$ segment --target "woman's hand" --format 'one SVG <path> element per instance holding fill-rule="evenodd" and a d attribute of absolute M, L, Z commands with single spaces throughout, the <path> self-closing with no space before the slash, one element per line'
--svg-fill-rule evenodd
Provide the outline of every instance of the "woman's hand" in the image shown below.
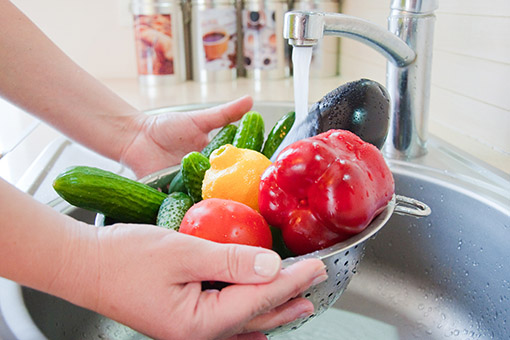
<path fill-rule="evenodd" d="M 0 179 L 0 208 L 0 276 L 65 299 L 80 306 L 93 310 L 157 339 L 221 339 L 238 335 L 237 339 L 264 339 L 263 334 L 257 331 L 269 329 L 313 313 L 313 304 L 305 298 L 294 298 L 311 285 L 325 279 L 326 275 L 323 263 L 318 260 L 306 260 L 281 271 L 281 259 L 271 250 L 239 245 L 217 243 L 150 225 L 122 224 L 99 228 L 79 222 L 40 203 Z M 219 281 L 235 283 L 219 291 L 202 291 L 201 281 Z"/>
<path fill-rule="evenodd" d="M 229 123 L 237 121 L 251 108 L 253 103 L 251 97 L 245 96 L 235 101 L 222 105 L 203 110 L 191 112 L 171 112 L 159 115 L 140 115 L 133 119 L 133 126 L 128 127 L 137 131 L 134 138 L 124 149 L 119 160 L 128 166 L 140 177 L 161 169 L 180 163 L 183 156 L 192 151 L 200 151 L 209 141 L 208 135 L 212 130 L 220 128 Z"/>
<path fill-rule="evenodd" d="M 273 328 L 313 313 L 313 304 L 305 298 L 294 298 L 310 286 L 327 278 L 324 266 L 320 260 L 307 260 L 281 270 L 281 261 L 277 254 L 269 250 L 255 247 L 216 243 L 153 226 L 124 224 L 97 229 L 97 252 L 81 258 L 85 261 L 84 267 L 98 268 L 97 272 L 77 270 L 80 274 L 66 275 L 82 282 L 88 293 L 78 291 L 70 300 L 114 319 L 152 337 L 161 339 L 266 339 L 259 331 Z M 236 283 L 220 290 L 202 290 L 201 282 L 218 281 Z"/>

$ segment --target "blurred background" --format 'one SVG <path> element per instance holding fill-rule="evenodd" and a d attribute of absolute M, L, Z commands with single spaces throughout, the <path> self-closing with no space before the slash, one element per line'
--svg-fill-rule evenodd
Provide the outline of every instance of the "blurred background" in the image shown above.
<path fill-rule="evenodd" d="M 191 36 L 197 28 L 197 18 L 193 13 L 194 8 L 216 8 L 218 4 L 237 9 L 238 25 L 243 25 L 241 10 L 276 14 L 276 21 L 281 20 L 285 9 L 304 7 L 331 10 L 331 2 L 315 0 L 290 2 L 246 0 L 242 3 L 231 1 L 196 1 L 179 7 L 182 16 L 182 30 L 174 28 L 174 34 L 189 33 L 178 40 L 174 56 L 187 70 L 182 77 L 159 85 L 151 92 L 142 86 L 138 72 L 133 11 L 129 0 L 45 0 L 13 0 L 12 2 L 37 24 L 49 37 L 77 63 L 140 109 L 183 104 L 221 101 L 233 99 L 238 95 L 249 94 L 262 101 L 293 101 L 290 56 L 288 47 L 281 37 L 280 27 L 276 26 L 277 45 L 285 59 L 277 72 L 254 71 L 246 67 L 247 52 L 241 52 L 249 31 L 246 25 L 238 34 L 235 72 L 225 77 L 213 77 L 200 71 L 206 66 L 196 62 L 197 49 L 189 51 L 198 38 Z M 478 157 L 510 174 L 510 97 L 507 82 L 510 76 L 510 2 L 506 0 L 439 0 L 433 47 L 433 67 L 429 130 L 433 134 Z M 375 51 L 351 39 L 335 39 L 321 48 L 335 56 L 320 67 L 328 69 L 326 73 L 314 72 L 310 88 L 310 102 L 316 101 L 341 83 L 365 77 L 385 83 L 385 59 Z M 364 18 L 385 27 L 391 1 L 371 0 L 344 0 L 332 3 L 340 12 Z M 26 126 L 30 119 L 21 114 L 21 118 L 6 117 L 5 110 L 1 114 L 0 142 L 5 144 L 14 132 L 10 124 Z M 0 102 L 0 108 L 7 108 L 8 104 Z M 254 50 L 262 50 L 260 41 Z M 312 73 L 320 66 L 312 67 Z"/>

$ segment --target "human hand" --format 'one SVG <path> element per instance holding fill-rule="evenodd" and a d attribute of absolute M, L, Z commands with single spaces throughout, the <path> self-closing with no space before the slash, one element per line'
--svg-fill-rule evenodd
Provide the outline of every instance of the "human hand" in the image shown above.
<path fill-rule="evenodd" d="M 158 339 L 266 339 L 259 331 L 273 328 L 313 313 L 313 303 L 303 298 L 294 298 L 313 284 L 326 279 L 324 264 L 319 260 L 305 260 L 281 271 L 281 259 L 271 250 L 247 246 L 216 243 L 153 226 L 124 224 L 97 229 L 97 253 L 81 258 L 88 263 L 97 263 L 98 272 L 80 271 L 81 275 L 65 275 L 80 281 L 85 290 L 74 290 L 76 295 L 69 299 L 127 325 L 138 331 Z M 236 283 L 221 290 L 202 290 L 201 281 L 220 281 Z"/>
<path fill-rule="evenodd" d="M 179 163 L 184 155 L 192 151 L 200 151 L 209 141 L 208 135 L 210 131 L 240 119 L 251 107 L 253 103 L 251 97 L 245 96 L 235 101 L 222 105 L 203 110 L 188 112 L 170 112 L 159 115 L 140 115 L 133 120 L 134 128 L 138 132 L 130 144 L 126 145 L 120 157 L 120 161 L 130 167 L 139 178 L 153 172 Z"/>

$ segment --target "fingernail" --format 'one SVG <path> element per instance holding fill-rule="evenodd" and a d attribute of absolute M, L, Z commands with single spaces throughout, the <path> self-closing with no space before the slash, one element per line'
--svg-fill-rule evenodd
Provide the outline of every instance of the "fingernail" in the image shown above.
<path fill-rule="evenodd" d="M 303 319 L 308 317 L 312 315 L 313 313 L 313 311 L 307 311 L 302 313 L 298 316 L 297 320 L 298 319 Z"/>
<path fill-rule="evenodd" d="M 326 267 L 324 264 L 322 267 L 315 272 L 314 281 L 313 279 L 311 286 L 316 285 L 324 281 L 328 278 L 328 275 L 326 271 Z"/>
<path fill-rule="evenodd" d="M 327 280 L 328 276 L 327 274 L 324 274 L 320 275 L 316 277 L 315 278 L 312 282 L 311 286 L 317 285 L 318 284 L 326 280 Z"/>
<path fill-rule="evenodd" d="M 277 274 L 280 269 L 281 265 L 281 259 L 277 254 L 273 253 L 260 253 L 255 256 L 254 270 L 258 275 L 266 277 L 271 277 Z"/>

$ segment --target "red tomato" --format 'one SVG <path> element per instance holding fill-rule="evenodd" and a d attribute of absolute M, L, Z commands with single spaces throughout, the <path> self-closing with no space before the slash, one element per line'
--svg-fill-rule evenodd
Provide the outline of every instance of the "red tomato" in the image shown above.
<path fill-rule="evenodd" d="M 260 213 L 244 204 L 230 200 L 215 198 L 211 198 L 199 202 L 191 207 L 185 215 L 179 229 L 180 232 L 220 243 L 232 243 L 263 247 L 270 249 L 272 248 L 272 238 L 269 226 Z"/>

